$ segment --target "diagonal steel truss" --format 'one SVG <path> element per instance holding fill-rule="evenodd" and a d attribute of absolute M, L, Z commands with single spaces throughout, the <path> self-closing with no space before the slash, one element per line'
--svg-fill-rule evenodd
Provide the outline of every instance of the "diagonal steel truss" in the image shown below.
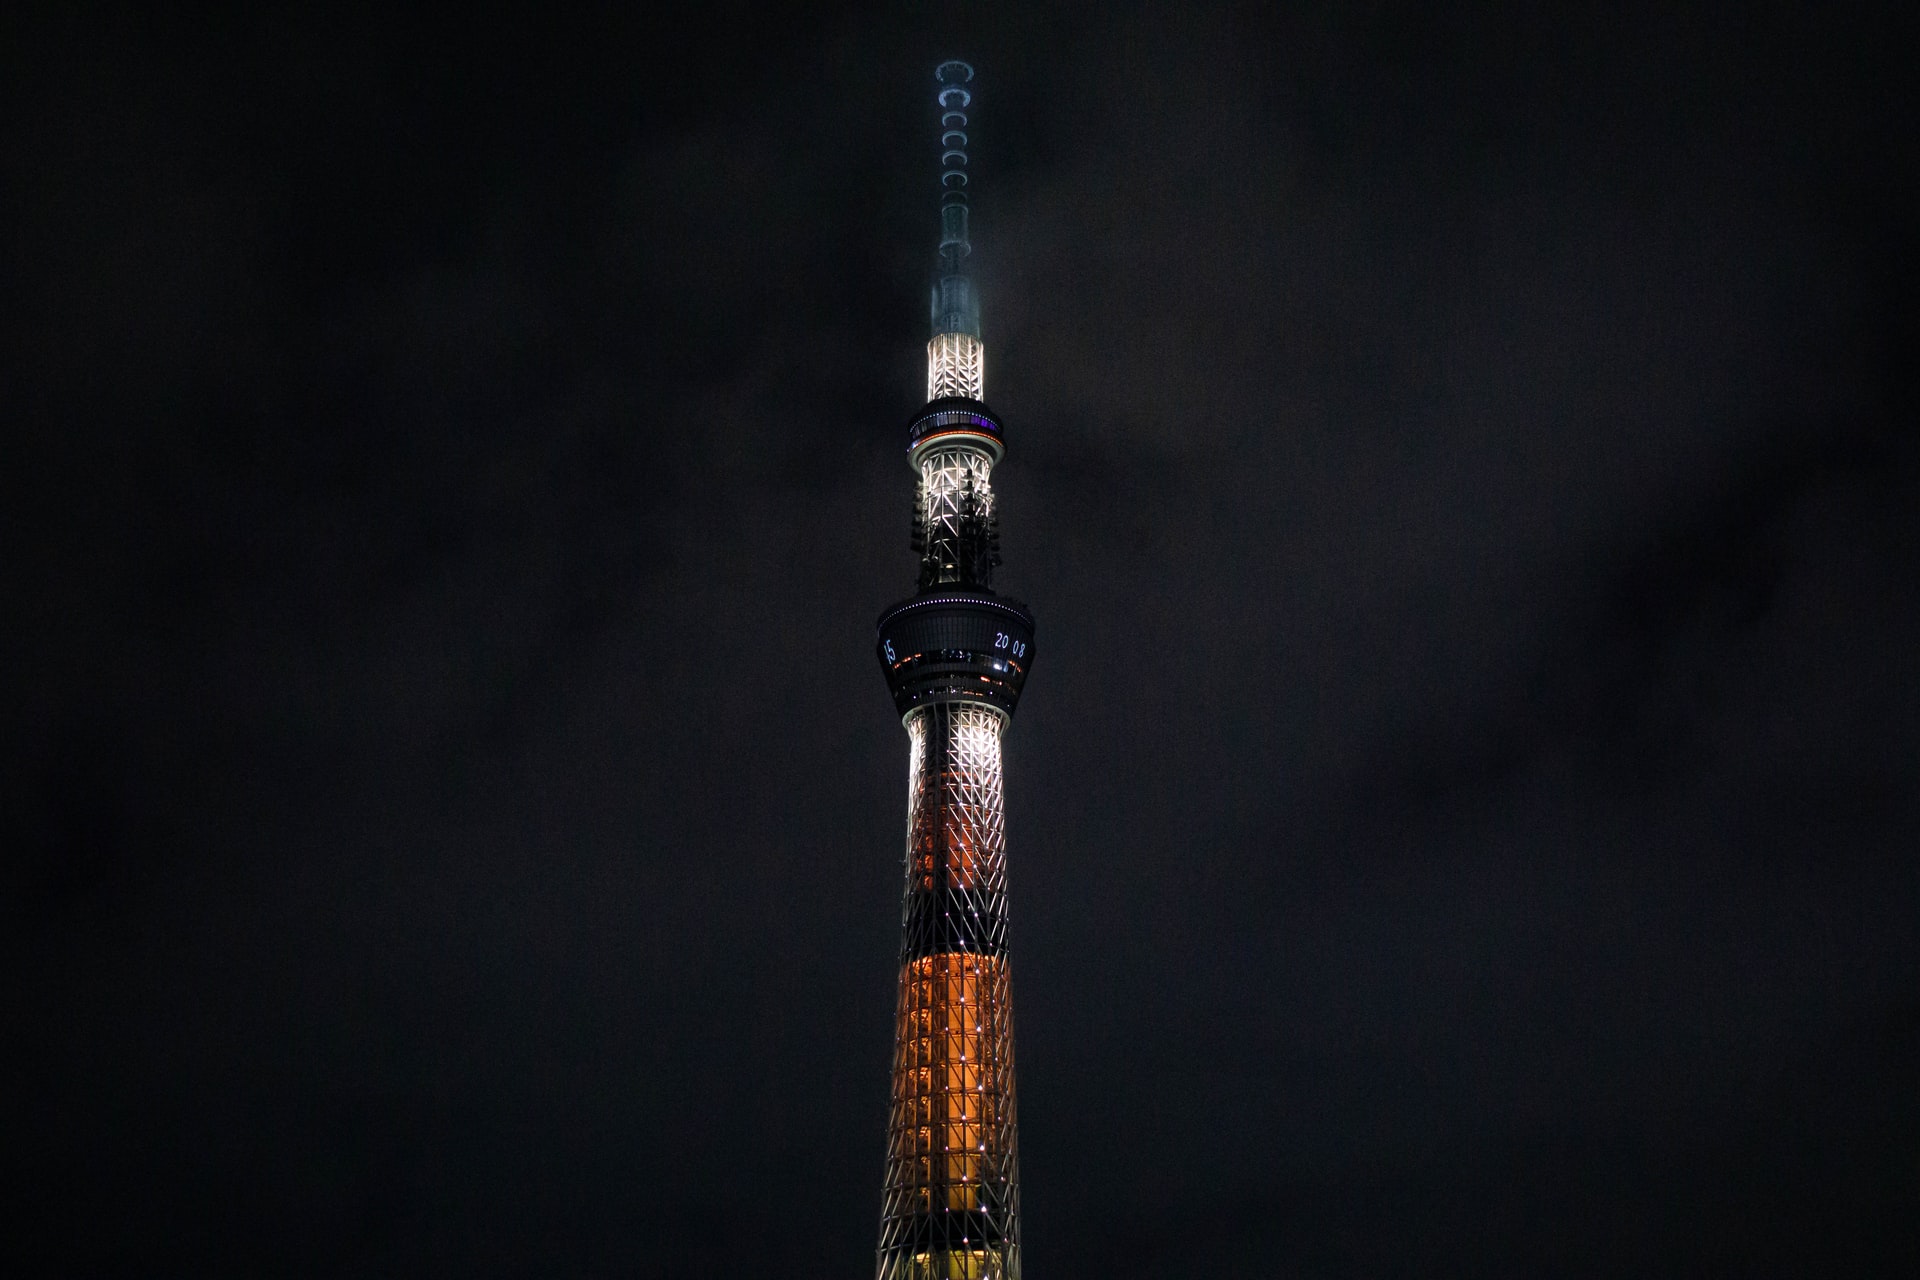
<path fill-rule="evenodd" d="M 943 332 L 933 338 L 928 345 L 928 401 L 957 396 L 979 401 L 984 399 L 984 347 L 979 337 L 963 332 Z"/>
<path fill-rule="evenodd" d="M 929 452 L 920 458 L 913 545 L 922 555 L 921 587 L 956 581 L 990 584 L 993 567 L 999 562 L 997 525 L 991 481 L 992 458 L 979 448 L 963 446 Z"/>
<path fill-rule="evenodd" d="M 921 513 L 928 526 L 926 535 L 929 541 L 939 537 L 957 535 L 962 519 L 973 515 L 992 516 L 991 457 L 976 448 L 961 447 L 930 452 L 921 458 Z"/>

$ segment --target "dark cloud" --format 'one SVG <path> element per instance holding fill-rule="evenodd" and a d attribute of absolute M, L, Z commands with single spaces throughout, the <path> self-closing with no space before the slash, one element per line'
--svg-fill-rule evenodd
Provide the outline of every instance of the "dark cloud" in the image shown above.
<path fill-rule="evenodd" d="M 961 49 L 980 66 L 978 227 L 992 400 L 1009 420 L 1003 585 L 1038 611 L 1042 657 L 1008 749 L 1028 1265 L 1038 1274 L 1903 1274 L 1912 1268 L 1920 971 L 1913 850 L 1920 598 L 1907 549 L 1920 482 L 1889 322 L 1907 287 L 1894 34 L 1873 13 L 1189 12 L 1142 7 L 762 16 L 726 6 L 545 24 L 285 24 L 242 14 L 174 28 L 64 13 L 16 18 L 3 129 L 16 176 L 5 251 L 22 331 L 8 356 L 15 461 L 5 481 L 13 693 L 6 776 L 12 1155 L 30 1176 L 28 1251 L 47 1273 L 841 1274 L 867 1265 L 877 1218 L 904 747 L 868 653 L 872 616 L 909 585 L 898 427 L 921 388 L 933 60 Z"/>

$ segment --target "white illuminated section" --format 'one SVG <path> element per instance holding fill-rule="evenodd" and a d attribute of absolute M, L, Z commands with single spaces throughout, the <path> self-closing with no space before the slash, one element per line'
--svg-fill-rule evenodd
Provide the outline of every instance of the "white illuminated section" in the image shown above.
<path fill-rule="evenodd" d="M 928 401 L 957 395 L 975 400 L 984 400 L 984 349 L 981 340 L 973 335 L 961 333 L 943 333 L 933 338 L 928 345 Z"/>
<path fill-rule="evenodd" d="M 960 532 L 962 519 L 970 505 L 973 513 L 981 517 L 991 517 L 993 510 L 993 495 L 991 487 L 992 458 L 978 448 L 963 446 L 926 453 L 920 459 L 922 507 L 927 545 L 933 546 L 943 538 L 956 539 Z"/>
<path fill-rule="evenodd" d="M 905 721 L 910 743 L 909 762 L 909 831 L 910 835 L 918 807 L 927 749 L 925 713 L 916 712 Z"/>
<path fill-rule="evenodd" d="M 979 851 L 988 888 L 998 891 L 1003 887 L 1004 834 L 1002 752 L 1001 735 L 1005 722 L 1001 714 L 990 708 L 960 704 L 947 708 L 948 754 L 953 773 L 949 783 L 951 799 L 966 812 L 972 828 L 968 833 L 968 847 Z"/>
<path fill-rule="evenodd" d="M 910 840 L 934 817 L 925 807 L 938 799 L 949 861 L 947 872 L 950 884 L 995 895 L 1004 893 L 1004 826 L 1002 736 L 1005 720 L 1001 713 L 988 707 L 955 703 L 915 711 L 905 723 L 910 739 L 908 828 Z M 929 730 L 946 738 L 936 769 L 928 740 Z"/>

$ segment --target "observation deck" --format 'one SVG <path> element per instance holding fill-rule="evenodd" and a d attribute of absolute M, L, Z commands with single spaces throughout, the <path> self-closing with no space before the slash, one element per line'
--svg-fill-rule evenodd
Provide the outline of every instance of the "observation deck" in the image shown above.
<path fill-rule="evenodd" d="M 987 453 L 995 465 L 1005 457 L 1004 427 L 996 415 L 981 401 L 961 396 L 945 396 L 928 402 L 908 423 L 909 463 L 917 472 L 923 459 L 929 452 L 942 447 L 971 446 Z"/>
<path fill-rule="evenodd" d="M 950 586 L 931 588 L 886 610 L 878 619 L 876 649 L 898 712 L 904 718 L 917 708 L 937 703 L 970 702 L 986 705 L 1011 718 L 1034 657 L 1034 618 L 1023 604 L 980 588 Z"/>

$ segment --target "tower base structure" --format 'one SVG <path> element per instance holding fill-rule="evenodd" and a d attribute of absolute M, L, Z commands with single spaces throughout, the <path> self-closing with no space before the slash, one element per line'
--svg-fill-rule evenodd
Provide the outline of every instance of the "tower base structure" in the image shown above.
<path fill-rule="evenodd" d="M 1011 1005 L 1006 944 L 1006 900 L 1001 750 L 1004 713 L 984 703 L 941 702 L 911 711 L 905 721 L 910 741 L 909 814 L 901 963 L 878 1280 L 1018 1280 L 1018 1192 Z"/>

